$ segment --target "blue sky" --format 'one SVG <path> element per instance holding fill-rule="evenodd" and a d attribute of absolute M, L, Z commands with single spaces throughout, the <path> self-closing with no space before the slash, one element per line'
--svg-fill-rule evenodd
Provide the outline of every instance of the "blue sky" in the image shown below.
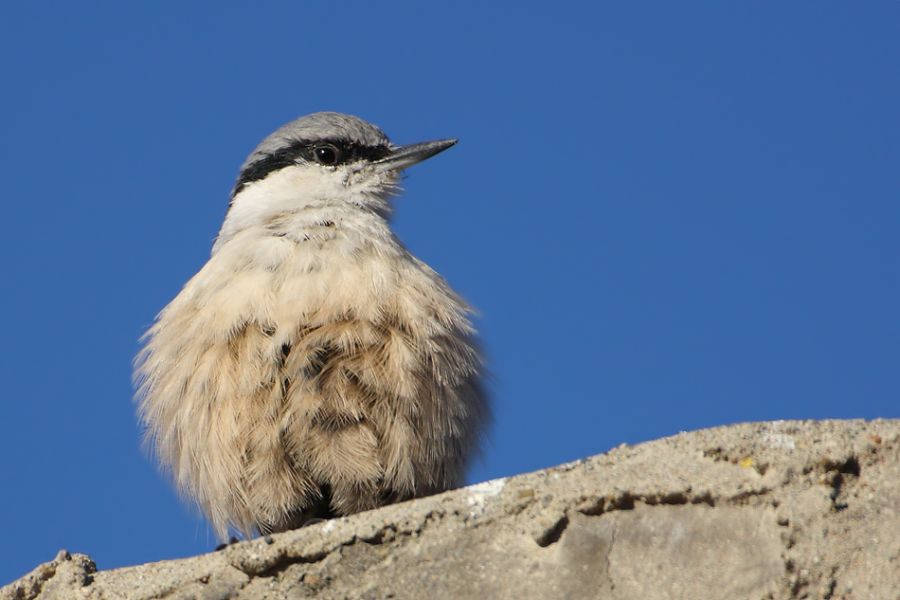
<path fill-rule="evenodd" d="M 87 2 L 5 3 L 0 12 L 3 194 L 2 392 L 0 584 L 10 581 L 62 548 L 91 554 L 102 569 L 208 551 L 216 543 L 200 518 L 185 506 L 142 453 L 131 399 L 130 366 L 141 332 L 207 258 L 240 163 L 261 138 L 289 119 L 321 109 L 355 113 L 379 125 L 399 144 L 456 136 L 460 145 L 411 170 L 395 218 L 396 231 L 414 253 L 436 268 L 482 313 L 478 322 L 494 376 L 495 423 L 471 481 L 524 472 L 685 430 L 751 420 L 900 417 L 900 110 L 900 2 L 788 2 L 446 3 L 137 3 Z"/>

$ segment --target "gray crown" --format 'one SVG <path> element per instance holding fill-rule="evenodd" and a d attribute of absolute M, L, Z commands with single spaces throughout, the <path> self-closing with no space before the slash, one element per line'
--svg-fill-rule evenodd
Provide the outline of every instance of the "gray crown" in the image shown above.
<path fill-rule="evenodd" d="M 337 139 L 356 143 L 362 146 L 390 146 L 390 140 L 381 129 L 356 116 L 334 112 L 318 112 L 299 118 L 284 125 L 264 139 L 249 156 L 241 167 L 242 171 L 250 165 L 284 148 L 301 141 L 311 141 L 329 139 Z"/>

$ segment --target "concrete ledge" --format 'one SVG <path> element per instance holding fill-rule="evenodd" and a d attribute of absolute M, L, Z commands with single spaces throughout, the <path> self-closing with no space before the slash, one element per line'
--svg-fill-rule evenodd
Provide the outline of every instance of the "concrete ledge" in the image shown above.
<path fill-rule="evenodd" d="M 196 557 L 99 572 L 87 556 L 65 552 L 0 591 L 0 600 L 63 599 L 214 599 L 337 598 L 458 599 L 587 598 L 636 599 L 842 598 L 885 599 L 900 597 L 900 420 L 868 421 L 788 421 L 736 425 L 688 433 L 632 447 L 623 445 L 605 454 L 534 473 L 494 481 L 297 530 Z"/>

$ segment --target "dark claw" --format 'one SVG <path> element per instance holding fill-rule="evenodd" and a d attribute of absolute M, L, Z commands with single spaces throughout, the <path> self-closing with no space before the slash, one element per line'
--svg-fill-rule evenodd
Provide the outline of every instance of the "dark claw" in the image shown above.
<path fill-rule="evenodd" d="M 228 542 L 219 545 L 213 550 L 215 551 L 219 551 L 224 549 L 231 545 L 239 542 L 238 538 L 231 536 Z"/>

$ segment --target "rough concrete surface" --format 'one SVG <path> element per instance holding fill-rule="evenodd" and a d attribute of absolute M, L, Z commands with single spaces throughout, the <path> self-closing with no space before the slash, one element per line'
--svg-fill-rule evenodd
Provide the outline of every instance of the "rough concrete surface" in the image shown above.
<path fill-rule="evenodd" d="M 534 473 L 499 480 L 239 544 L 206 555 L 99 572 L 87 556 L 62 552 L 53 560 L 0 590 L 0 600 L 63 599 L 143 599 L 420 598 L 537 599 L 555 598 L 662 599 L 900 599 L 900 420 L 806 422 L 802 421 L 745 424 L 687 433 L 636 446 L 621 446 L 605 454 Z"/>

